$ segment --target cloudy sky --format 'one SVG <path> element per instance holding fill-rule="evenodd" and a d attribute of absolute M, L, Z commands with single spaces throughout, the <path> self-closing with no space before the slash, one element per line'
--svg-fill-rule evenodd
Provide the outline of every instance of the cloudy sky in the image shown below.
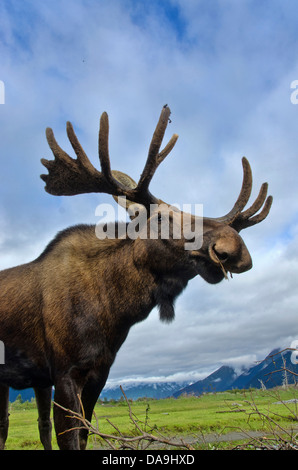
<path fill-rule="evenodd" d="M 65 130 L 66 121 L 71 120 L 81 142 L 94 165 L 98 166 L 97 149 L 98 122 L 101 113 L 107 110 L 110 120 L 110 151 L 112 168 L 124 171 L 137 179 L 143 167 L 149 143 L 162 106 L 167 103 L 173 112 L 166 137 L 178 132 L 179 139 L 172 153 L 158 170 L 151 187 L 153 193 L 170 203 L 203 203 L 205 216 L 216 217 L 229 211 L 238 196 L 242 178 L 241 156 L 245 155 L 250 161 L 254 176 L 253 196 L 257 195 L 261 183 L 267 180 L 274 202 L 270 216 L 261 224 L 241 233 L 253 257 L 254 269 L 218 285 L 208 285 L 199 277 L 193 279 L 176 303 L 176 320 L 170 325 L 161 324 L 155 309 L 145 322 L 133 327 L 111 370 L 110 380 L 121 382 L 129 378 L 200 379 L 223 364 L 239 365 L 263 358 L 275 347 L 288 346 L 298 338 L 298 183 L 298 107 L 291 83 L 298 78 L 298 3 L 294 0 L 150 0 L 0 0 L 0 79 L 5 87 L 5 103 L 0 105 L 0 265 L 2 269 L 33 260 L 60 229 L 79 223 L 97 223 L 96 206 L 102 202 L 110 202 L 110 196 L 88 194 L 72 197 L 55 197 L 46 193 L 39 175 L 44 172 L 39 158 L 52 158 L 44 134 L 46 126 L 52 127 L 61 146 L 71 153 Z"/>

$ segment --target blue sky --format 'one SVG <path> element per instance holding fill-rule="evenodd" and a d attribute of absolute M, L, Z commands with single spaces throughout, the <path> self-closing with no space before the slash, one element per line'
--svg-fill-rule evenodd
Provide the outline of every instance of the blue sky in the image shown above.
<path fill-rule="evenodd" d="M 146 321 L 133 328 L 111 371 L 110 380 L 123 380 L 127 378 L 202 377 L 224 363 L 239 364 L 261 358 L 274 347 L 288 345 L 298 336 L 297 314 L 298 236 L 298 106 L 291 102 L 291 82 L 298 79 L 298 6 L 296 0 L 186 0 L 145 1 L 121 0 L 43 0 L 2 0 L 0 4 L 0 79 L 5 83 L 5 104 L 0 104 L 0 255 L 0 267 L 5 268 L 35 259 L 58 230 L 77 223 L 96 223 L 95 208 L 101 202 L 110 202 L 109 196 L 90 195 L 57 198 L 46 193 L 39 175 L 44 172 L 39 159 L 52 157 L 45 138 L 45 127 L 52 127 L 61 146 L 71 153 L 65 130 L 66 120 L 72 122 L 82 144 L 93 163 L 98 166 L 97 147 L 98 122 L 101 113 L 107 110 L 110 120 L 110 150 L 112 167 L 126 172 L 136 179 L 142 170 L 150 140 L 162 106 L 167 103 L 173 112 L 166 137 L 178 132 L 179 139 L 175 149 L 158 170 L 151 187 L 153 193 L 170 203 L 203 203 L 205 215 L 215 217 L 228 212 L 238 195 L 242 179 L 241 158 L 244 154 L 250 161 L 254 176 L 253 197 L 257 194 L 262 181 L 268 181 L 274 204 L 269 218 L 258 226 L 246 230 L 242 234 L 254 261 L 253 270 L 217 286 L 209 286 L 200 278 L 194 279 L 176 303 L 176 321 L 170 325 L 161 325 L 155 310 Z"/>

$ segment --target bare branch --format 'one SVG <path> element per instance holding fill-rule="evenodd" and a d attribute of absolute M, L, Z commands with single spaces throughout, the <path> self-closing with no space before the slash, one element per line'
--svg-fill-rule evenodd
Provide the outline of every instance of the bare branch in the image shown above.
<path fill-rule="evenodd" d="M 141 444 L 146 443 L 147 447 L 153 443 L 158 443 L 156 444 L 181 448 L 189 450 L 194 450 L 193 445 L 196 443 L 187 443 L 182 439 L 174 441 L 163 436 L 154 429 L 152 428 L 148 430 L 151 432 L 144 431 L 140 425 L 140 421 L 133 414 L 130 403 L 126 396 L 122 387 L 120 387 L 128 407 L 129 415 L 130 420 L 138 434 L 139 435 L 127 436 L 122 433 L 117 426 L 116 426 L 107 419 L 107 422 L 114 428 L 118 435 L 103 433 L 99 431 L 98 422 L 96 418 L 96 426 L 94 426 L 86 419 L 81 400 L 79 394 L 78 397 L 82 411 L 81 413 L 73 411 L 62 406 L 55 402 L 54 404 L 69 414 L 66 416 L 77 420 L 82 424 L 79 426 L 70 428 L 62 432 L 61 434 L 75 430 L 86 429 L 92 434 L 102 438 L 113 450 L 117 449 L 116 442 L 117 442 L 121 449 L 138 449 Z M 153 434 L 154 430 L 158 435 Z M 148 424 L 148 419 L 146 422 L 146 427 Z"/>

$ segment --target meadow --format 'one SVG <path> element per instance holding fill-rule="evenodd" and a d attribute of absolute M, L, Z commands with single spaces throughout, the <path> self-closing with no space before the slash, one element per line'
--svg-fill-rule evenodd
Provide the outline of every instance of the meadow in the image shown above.
<path fill-rule="evenodd" d="M 296 446 L 296 433 L 298 433 L 298 407 L 297 390 L 294 386 L 284 389 L 258 390 L 235 390 L 226 392 L 205 394 L 199 397 L 185 396 L 177 399 L 171 398 L 159 400 L 145 399 L 127 403 L 124 399 L 117 402 L 98 402 L 95 409 L 96 418 L 92 422 L 100 433 L 109 434 L 134 436 L 138 434 L 135 424 L 144 431 L 172 440 L 182 439 L 196 449 L 231 449 L 237 446 L 250 448 L 273 445 L 277 448 L 279 442 L 286 442 L 289 448 Z M 38 439 L 37 412 L 35 401 L 22 403 L 18 400 L 10 404 L 10 422 L 9 433 L 6 445 L 6 450 L 36 450 L 43 449 Z M 90 435 L 88 449 L 108 448 L 108 443 L 96 435 Z M 56 439 L 53 434 L 53 448 L 57 449 Z M 137 443 L 142 449 L 143 442 Z"/>

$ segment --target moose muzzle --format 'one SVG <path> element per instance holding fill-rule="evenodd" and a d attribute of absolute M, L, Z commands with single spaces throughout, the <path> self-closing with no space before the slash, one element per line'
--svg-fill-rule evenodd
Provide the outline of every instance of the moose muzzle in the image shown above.
<path fill-rule="evenodd" d="M 226 226 L 211 232 L 208 240 L 208 254 L 212 262 L 219 265 L 224 271 L 234 273 L 242 273 L 252 268 L 252 260 L 249 252 L 244 242 L 237 232 L 233 228 Z"/>

